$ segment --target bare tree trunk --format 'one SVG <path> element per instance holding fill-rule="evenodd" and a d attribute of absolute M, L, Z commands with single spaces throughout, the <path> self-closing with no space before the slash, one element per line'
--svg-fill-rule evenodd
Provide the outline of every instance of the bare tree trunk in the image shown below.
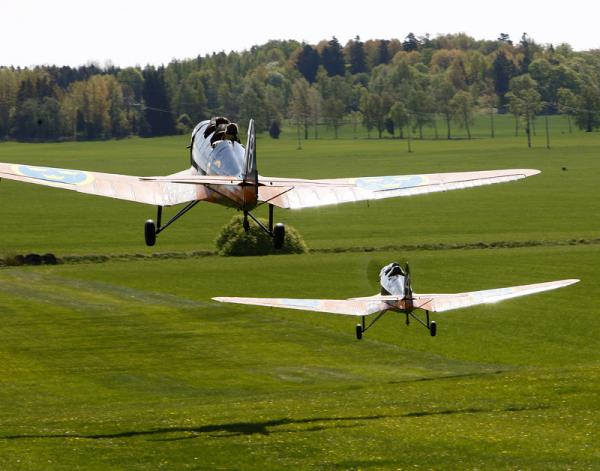
<path fill-rule="evenodd" d="M 526 120 L 526 126 L 525 131 L 527 136 L 528 146 L 530 149 L 531 147 L 531 122 L 530 117 L 528 109 L 525 116 Z"/>

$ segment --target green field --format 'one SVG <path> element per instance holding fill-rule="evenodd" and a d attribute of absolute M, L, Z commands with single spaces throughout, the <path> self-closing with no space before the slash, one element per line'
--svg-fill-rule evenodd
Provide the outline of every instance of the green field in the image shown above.
<path fill-rule="evenodd" d="M 258 143 L 259 171 L 265 175 L 315 178 L 538 167 L 543 173 L 524 181 L 448 193 L 300 211 L 276 211 L 276 218 L 301 230 L 312 254 L 237 258 L 190 255 L 195 251 L 213 251 L 217 231 L 235 212 L 203 204 L 160 236 L 154 249 L 143 246 L 143 221 L 154 216 L 154 208 L 2 180 L 0 184 L 0 256 L 51 252 L 59 256 L 116 255 L 107 263 L 68 263 L 56 266 L 0 267 L 0 469 L 600 469 L 600 320 L 600 224 L 599 215 L 600 135 L 557 131 L 565 124 L 554 119 L 551 150 L 540 133 L 529 150 L 522 136 L 512 137 L 511 120 L 504 119 L 498 139 L 448 140 L 413 141 L 414 153 L 406 153 L 406 141 L 351 138 L 308 140 L 299 151 L 291 129 L 278 142 L 262 136 Z M 354 318 L 213 303 L 211 296 L 351 297 L 374 293 L 369 265 L 409 260 L 416 292 L 453 292 L 580 277 L 581 283 L 561 290 L 488 306 L 435 315 L 439 335 L 433 339 L 420 325 L 405 325 L 403 317 L 389 313 L 359 342 L 354 339 Z M 0 143 L 0 161 L 145 175 L 175 172 L 187 165 L 186 136 L 157 139 L 55 144 Z"/>

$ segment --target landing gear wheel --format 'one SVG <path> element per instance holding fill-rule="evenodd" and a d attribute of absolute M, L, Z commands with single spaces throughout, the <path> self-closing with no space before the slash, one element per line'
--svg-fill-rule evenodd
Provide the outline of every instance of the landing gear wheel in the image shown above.
<path fill-rule="evenodd" d="M 154 246 L 156 241 L 156 226 L 153 220 L 146 220 L 144 228 L 145 242 L 147 246 Z"/>
<path fill-rule="evenodd" d="M 356 337 L 358 340 L 362 339 L 363 330 L 361 324 L 357 324 L 356 327 Z"/>
<path fill-rule="evenodd" d="M 433 337 L 435 337 L 437 332 L 437 327 L 435 321 L 432 321 L 429 326 L 430 334 Z"/>
<path fill-rule="evenodd" d="M 274 248 L 276 249 L 280 249 L 282 248 L 284 244 L 285 234 L 285 226 L 281 223 L 277 223 L 274 228 L 273 233 L 273 238 Z"/>

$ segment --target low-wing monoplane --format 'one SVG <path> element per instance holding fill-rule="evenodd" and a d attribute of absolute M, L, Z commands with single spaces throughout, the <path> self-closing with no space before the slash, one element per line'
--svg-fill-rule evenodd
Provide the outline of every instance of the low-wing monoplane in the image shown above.
<path fill-rule="evenodd" d="M 429 312 L 443 312 L 482 304 L 493 303 L 509 299 L 564 287 L 578 282 L 578 279 L 570 279 L 495 289 L 451 294 L 418 294 L 413 292 L 408 263 L 404 269 L 396 262 L 384 266 L 380 272 L 380 293 L 372 296 L 347 299 L 343 300 L 315 299 L 265 298 L 235 297 L 215 297 L 211 299 L 222 302 L 263 306 L 329 313 L 359 317 L 361 322 L 355 326 L 357 340 L 386 313 L 391 311 L 406 315 L 406 325 L 409 325 L 411 318 L 421 324 L 429 330 L 431 336 L 435 336 L 437 332 L 436 322 L 430 319 Z M 376 315 L 367 325 L 367 316 Z M 423 311 L 425 318 L 418 316 L 417 311 Z"/>
<path fill-rule="evenodd" d="M 280 248 L 284 243 L 285 231 L 283 224 L 273 224 L 274 207 L 296 209 L 314 207 L 340 203 L 370 200 L 451 190 L 511 181 L 537 174 L 539 170 L 517 169 L 470 172 L 313 180 L 294 178 L 265 177 L 258 175 L 256 157 L 256 138 L 254 122 L 250 120 L 246 146 L 241 145 L 237 125 L 222 117 L 200 122 L 193 130 L 189 147 L 191 167 L 173 175 L 143 177 L 7 163 L 0 163 L 0 179 L 3 178 L 158 206 L 156 221 L 146 220 L 144 231 L 146 244 L 150 247 L 156 243 L 156 236 L 202 200 L 243 210 L 245 230 L 249 229 L 249 217 L 272 237 L 276 248 Z M 265 203 L 269 209 L 269 220 L 267 228 L 252 214 L 252 210 Z M 184 207 L 163 224 L 162 217 L 163 208 L 185 203 Z"/>

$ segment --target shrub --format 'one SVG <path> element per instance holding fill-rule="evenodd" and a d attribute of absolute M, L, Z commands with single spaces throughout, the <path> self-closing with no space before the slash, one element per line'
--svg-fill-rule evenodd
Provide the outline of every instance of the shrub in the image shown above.
<path fill-rule="evenodd" d="M 217 248 L 220 255 L 229 256 L 242 256 L 297 253 L 306 253 L 308 249 L 300 234 L 292 227 L 286 225 L 285 243 L 281 249 L 274 249 L 272 238 L 252 221 L 250 221 L 250 230 L 246 233 L 243 228 L 243 216 L 236 214 L 228 224 L 223 227 L 216 241 Z M 269 222 L 263 219 L 259 219 L 262 224 L 267 226 Z"/>
<path fill-rule="evenodd" d="M 281 129 L 278 121 L 274 121 L 273 120 L 270 126 L 269 131 L 270 136 L 274 139 L 278 139 L 280 135 L 281 131 Z"/>
<path fill-rule="evenodd" d="M 11 254 L 6 256 L 4 260 L 4 264 L 8 266 L 21 266 L 25 263 L 23 255 L 17 255 Z"/>

